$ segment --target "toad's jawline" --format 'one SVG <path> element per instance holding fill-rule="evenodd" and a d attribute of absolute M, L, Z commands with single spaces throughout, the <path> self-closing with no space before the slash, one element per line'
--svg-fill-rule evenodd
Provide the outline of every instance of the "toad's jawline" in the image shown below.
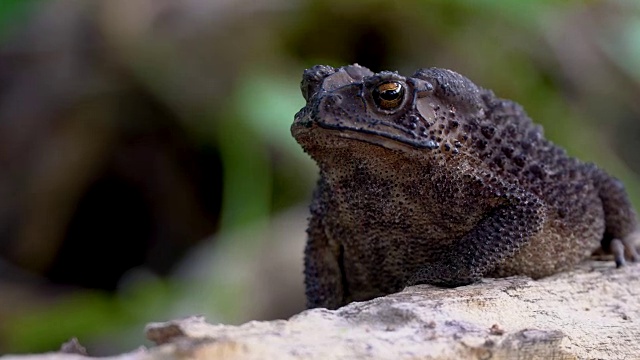
<path fill-rule="evenodd" d="M 414 149 L 417 148 L 421 149 L 434 150 L 440 147 L 440 144 L 432 140 L 422 141 L 417 141 L 401 137 L 401 136 L 364 128 L 355 128 L 318 122 L 314 122 L 313 126 L 331 132 L 335 136 L 356 140 L 388 148 L 397 148 L 398 144 L 406 145 Z M 311 131 L 308 127 L 305 131 Z"/>

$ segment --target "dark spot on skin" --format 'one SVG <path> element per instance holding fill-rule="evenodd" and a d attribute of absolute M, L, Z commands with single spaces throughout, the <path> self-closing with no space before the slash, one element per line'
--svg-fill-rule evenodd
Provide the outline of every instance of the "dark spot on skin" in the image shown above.
<path fill-rule="evenodd" d="M 518 166 L 521 167 L 523 167 L 524 166 L 526 162 L 526 158 L 524 155 L 520 154 L 513 158 L 514 163 Z"/>
<path fill-rule="evenodd" d="M 559 217 L 561 218 L 565 218 L 567 215 L 567 211 L 566 209 L 561 207 L 560 209 L 559 207 L 557 212 Z"/>
<path fill-rule="evenodd" d="M 509 146 L 503 146 L 501 149 L 503 153 L 507 158 L 511 158 L 514 152 L 514 151 L 513 147 Z"/>
<path fill-rule="evenodd" d="M 482 134 L 488 139 L 494 138 L 493 137 L 495 133 L 495 127 L 487 125 L 486 125 L 481 128 L 481 130 Z"/>
<path fill-rule="evenodd" d="M 534 164 L 529 167 L 529 172 L 535 176 L 536 177 L 540 179 L 544 178 L 544 175 L 545 173 L 541 166 L 537 165 L 539 164 Z"/>

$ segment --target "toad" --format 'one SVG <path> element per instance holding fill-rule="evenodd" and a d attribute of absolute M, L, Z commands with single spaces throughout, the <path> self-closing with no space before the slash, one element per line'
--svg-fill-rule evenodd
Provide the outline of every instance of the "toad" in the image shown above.
<path fill-rule="evenodd" d="M 304 72 L 301 89 L 307 105 L 296 114 L 291 130 L 296 140 L 319 166 L 320 178 L 313 196 L 305 256 L 305 278 L 308 307 L 337 308 L 353 301 L 365 300 L 398 291 L 406 286 L 423 283 L 451 287 L 469 284 L 484 277 L 529 276 L 536 279 L 569 269 L 599 248 L 613 254 L 617 265 L 640 259 L 635 248 L 636 214 L 621 183 L 596 166 L 571 157 L 562 149 L 544 138 L 542 128 L 534 123 L 517 103 L 499 98 L 454 71 L 434 68 L 417 70 L 410 78 L 388 71 L 376 73 L 356 64 L 339 68 L 316 66 Z"/>

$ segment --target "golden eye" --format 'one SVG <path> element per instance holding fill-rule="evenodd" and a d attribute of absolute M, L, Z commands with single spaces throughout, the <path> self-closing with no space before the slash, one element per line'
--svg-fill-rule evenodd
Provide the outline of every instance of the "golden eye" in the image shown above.
<path fill-rule="evenodd" d="M 401 104 L 404 97 L 404 86 L 399 82 L 392 81 L 390 82 L 386 82 L 379 85 L 374 89 L 373 93 L 373 97 L 374 101 L 379 108 L 386 110 L 392 110 L 396 108 Z"/>

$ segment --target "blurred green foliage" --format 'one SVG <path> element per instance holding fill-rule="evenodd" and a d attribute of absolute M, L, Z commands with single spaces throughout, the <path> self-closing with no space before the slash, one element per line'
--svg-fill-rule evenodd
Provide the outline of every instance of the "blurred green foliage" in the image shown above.
<path fill-rule="evenodd" d="M 2 0 L 0 3 L 0 42 L 6 35 L 7 30 L 11 25 L 15 25 L 27 18 L 30 9 L 39 2 L 44 0 Z"/>

